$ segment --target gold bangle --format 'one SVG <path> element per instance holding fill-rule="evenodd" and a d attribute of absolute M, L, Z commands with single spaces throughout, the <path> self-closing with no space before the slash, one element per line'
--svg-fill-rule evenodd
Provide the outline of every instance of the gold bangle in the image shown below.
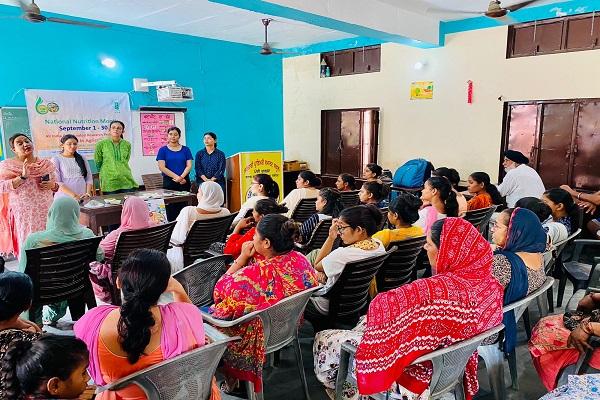
<path fill-rule="evenodd" d="M 581 195 L 584 194 L 580 192 L 579 194 L 578 192 L 577 199 L 577 200 L 581 200 Z"/>

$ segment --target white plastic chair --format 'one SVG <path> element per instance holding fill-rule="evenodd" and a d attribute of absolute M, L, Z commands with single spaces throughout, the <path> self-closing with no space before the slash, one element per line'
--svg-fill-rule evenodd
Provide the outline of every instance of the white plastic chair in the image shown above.
<path fill-rule="evenodd" d="M 114 391 L 122 389 L 134 384 L 141 388 L 148 399 L 157 400 L 206 400 L 210 398 L 212 380 L 216 369 L 221 358 L 226 349 L 228 343 L 240 339 L 240 336 L 228 337 L 211 326 L 204 324 L 205 334 L 211 340 L 205 346 L 195 349 L 122 378 L 106 386 L 99 388 L 98 393 L 107 390 Z"/>
<path fill-rule="evenodd" d="M 235 326 L 252 320 L 259 317 L 263 325 L 265 353 L 268 355 L 277 351 L 292 343 L 296 354 L 297 364 L 306 399 L 310 400 L 307 382 L 302 360 L 300 345 L 298 339 L 298 322 L 313 292 L 321 288 L 321 286 L 317 286 L 303 291 L 280 301 L 274 305 L 263 310 L 253 312 L 234 320 L 224 320 L 218 319 L 206 312 L 202 312 L 203 320 L 216 327 L 227 328 Z M 263 399 L 263 392 L 255 392 L 254 386 L 251 382 L 247 382 L 247 391 L 250 400 Z"/>
<path fill-rule="evenodd" d="M 494 396 L 495 400 L 504 400 L 506 397 L 506 391 L 504 377 L 504 354 L 500 347 L 499 342 L 491 344 L 478 346 L 478 350 L 479 356 L 483 359 L 487 370 L 488 377 Z M 545 283 L 539 288 L 524 298 L 503 307 L 503 312 L 514 310 L 515 316 L 517 323 L 531 302 L 541 296 L 553 285 L 554 281 L 553 277 L 546 277 Z M 516 351 L 509 355 L 508 360 L 513 389 L 518 390 L 518 378 L 516 366 Z"/>
<path fill-rule="evenodd" d="M 463 377 L 465 368 L 468 361 L 482 341 L 504 329 L 505 325 L 501 324 L 472 338 L 455 343 L 450 346 L 433 351 L 418 358 L 411 364 L 418 364 L 427 361 L 431 361 L 433 365 L 433 372 L 429 387 L 431 400 L 440 398 L 445 394 L 454 391 L 457 400 L 465 400 L 465 395 L 463 385 Z M 356 347 L 349 343 L 342 343 L 339 367 L 336 383 L 336 400 L 341 400 L 343 384 L 347 382 L 356 385 L 356 378 L 349 371 L 350 363 L 356 352 Z M 371 399 L 379 400 L 390 399 L 390 391 L 369 395 Z"/>

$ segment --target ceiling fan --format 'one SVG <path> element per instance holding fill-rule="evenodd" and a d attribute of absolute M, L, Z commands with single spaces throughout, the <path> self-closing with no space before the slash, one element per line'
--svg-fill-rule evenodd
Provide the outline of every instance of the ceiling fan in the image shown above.
<path fill-rule="evenodd" d="M 500 18 L 504 17 L 511 12 L 513 12 L 531 5 L 538 2 L 543 0 L 534 0 L 524 1 L 510 6 L 504 7 L 501 6 L 501 0 L 492 0 L 489 4 L 487 10 L 479 12 L 448 9 L 438 8 L 431 8 L 427 10 L 428 12 L 443 13 L 470 14 L 483 15 L 492 18 Z"/>
<path fill-rule="evenodd" d="M 88 22 L 79 21 L 52 17 L 47 17 L 42 14 L 39 6 L 35 4 L 35 0 L 31 0 L 31 3 L 28 3 L 22 0 L 18 0 L 18 4 L 23 12 L 20 18 L 22 18 L 27 21 L 35 23 L 52 22 L 66 24 L 83 26 L 95 28 L 108 28 L 108 25 L 97 24 Z"/>
<path fill-rule="evenodd" d="M 264 42 L 260 50 L 260 54 L 263 55 L 280 54 L 278 55 L 293 54 L 297 54 L 295 53 L 287 52 L 283 52 L 275 50 L 272 49 L 271 45 L 268 41 L 268 27 L 271 22 L 274 21 L 272 18 L 265 18 L 261 20 L 264 26 Z"/>

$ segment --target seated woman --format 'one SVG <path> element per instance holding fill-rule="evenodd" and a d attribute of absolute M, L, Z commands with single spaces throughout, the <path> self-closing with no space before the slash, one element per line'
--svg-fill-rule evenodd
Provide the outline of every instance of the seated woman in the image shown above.
<path fill-rule="evenodd" d="M 432 177 L 445 177 L 452 184 L 452 189 L 456 196 L 456 200 L 458 204 L 458 216 L 464 216 L 468 209 L 467 199 L 465 197 L 462 193 L 458 192 L 458 186 L 460 182 L 460 176 L 457 170 L 452 168 L 445 167 L 441 167 L 432 171 Z"/>
<path fill-rule="evenodd" d="M 543 252 L 546 248 L 547 236 L 535 214 L 529 210 L 521 208 L 505 210 L 499 214 L 492 229 L 492 238 L 498 249 L 494 252 L 493 267 L 492 272 L 504 289 L 504 306 L 523 298 L 543 285 L 546 279 L 544 268 Z M 514 351 L 516 341 L 516 324 L 513 312 L 505 313 L 504 322 L 505 326 L 504 349 L 505 354 Z"/>
<path fill-rule="evenodd" d="M 281 214 L 271 214 L 263 217 L 257 225 L 253 241 L 244 243 L 241 254 L 217 283 L 214 290 L 215 305 L 210 310 L 216 318 L 231 320 L 239 318 L 251 312 L 267 308 L 286 298 L 304 290 L 318 285 L 316 273 L 304 256 L 293 249 L 298 232 L 296 224 Z M 232 336 L 242 336 L 241 340 L 230 344 L 223 358 L 224 372 L 227 377 L 226 391 L 232 391 L 237 384 L 237 380 L 248 380 L 253 382 L 257 391 L 261 391 L 262 381 L 262 369 L 265 358 L 261 321 L 256 319 L 241 325 L 225 329 L 225 333 Z M 264 258 L 256 263 L 247 264 L 258 253 Z"/>
<path fill-rule="evenodd" d="M 368 181 L 363 184 L 359 192 L 359 199 L 361 203 L 365 205 L 372 204 L 379 208 L 384 208 L 388 207 L 388 196 L 390 190 L 388 185 L 382 183 L 381 181 L 376 180 L 374 181 Z"/>
<path fill-rule="evenodd" d="M 33 285 L 29 276 L 22 273 L 1 270 L 0 275 L 0 319 L 0 364 L 1 364 L 5 354 L 10 345 L 15 341 L 32 341 L 38 338 L 42 332 L 40 328 L 34 323 L 20 318 L 20 314 L 28 310 L 31 305 L 33 294 Z M 4 379 L 0 379 L 0 399 L 8 399 L 6 392 L 6 387 Z"/>
<path fill-rule="evenodd" d="M 289 218 L 298 204 L 302 199 L 309 199 L 316 198 L 318 191 L 317 187 L 321 185 L 321 179 L 316 176 L 312 171 L 307 170 L 299 173 L 298 177 L 296 180 L 296 189 L 292 190 L 283 200 L 282 202 L 288 209 L 286 216 Z"/>
<path fill-rule="evenodd" d="M 526 197 L 517 201 L 514 205 L 518 208 L 523 208 L 532 211 L 538 218 L 543 228 L 546 232 L 548 237 L 548 246 L 566 240 L 568 236 L 568 232 L 565 226 L 559 222 L 555 222 L 552 218 L 552 210 L 543 200 L 535 197 Z"/>
<path fill-rule="evenodd" d="M 86 343 L 90 353 L 89 372 L 96 385 L 106 385 L 130 374 L 176 356 L 205 344 L 204 330 L 200 311 L 191 302 L 181 284 L 171 277 L 171 268 L 165 255 L 159 251 L 147 249 L 139 249 L 132 252 L 120 268 L 117 283 L 123 297 L 123 303 L 120 307 L 109 305 L 96 307 L 88 311 L 74 326 L 75 335 Z M 138 386 L 133 385 L 118 391 L 105 391 L 95 398 L 98 400 L 115 399 L 145 399 L 143 392 Z M 159 298 L 165 291 L 173 294 L 174 302 L 164 305 L 157 304 Z"/>
<path fill-rule="evenodd" d="M 225 244 L 223 253 L 231 255 L 235 258 L 239 257 L 242 251 L 242 247 L 244 243 L 253 241 L 253 238 L 256 232 L 256 226 L 264 216 L 271 214 L 282 214 L 288 211 L 287 207 L 278 204 L 275 199 L 269 198 L 259 200 L 256 203 L 252 212 L 252 217 L 245 218 L 239 221 Z M 263 259 L 260 254 L 256 253 L 253 260 L 257 261 Z"/>
<path fill-rule="evenodd" d="M 552 214 L 552 220 L 564 226 L 568 236 L 570 235 L 579 229 L 580 221 L 580 210 L 573 200 L 572 196 L 566 191 L 560 188 L 553 188 L 543 193 L 542 200 L 550 207 Z"/>
<path fill-rule="evenodd" d="M 580 208 L 585 212 L 584 217 L 586 221 L 585 225 L 590 233 L 595 237 L 600 238 L 600 208 L 598 207 L 600 204 L 600 191 L 593 193 L 578 192 L 567 185 L 561 185 L 560 188 L 565 190 L 569 193 Z"/>
<path fill-rule="evenodd" d="M 347 173 L 343 173 L 338 176 L 338 177 L 335 184 L 337 189 L 341 192 L 347 191 L 351 191 L 355 190 L 355 185 L 356 181 L 353 175 Z"/>
<path fill-rule="evenodd" d="M 493 205 L 499 205 L 503 204 L 503 200 L 496 186 L 491 183 L 489 175 L 484 172 L 473 172 L 468 178 L 468 192 L 474 196 L 467 202 L 468 211 L 491 207 Z"/>
<path fill-rule="evenodd" d="M 428 234 L 431 227 L 435 221 L 448 217 L 458 217 L 459 207 L 456 198 L 456 194 L 447 178 L 441 177 L 433 176 L 425 182 L 421 197 L 424 204 L 430 204 L 419 210 L 419 218 L 414 224 L 424 229 L 425 234 Z"/>
<path fill-rule="evenodd" d="M 187 206 L 182 209 L 176 220 L 176 224 L 171 237 L 171 242 L 177 245 L 181 245 L 186 239 L 189 231 L 195 221 L 222 217 L 230 214 L 229 210 L 220 206 L 224 203 L 224 195 L 220 185 L 218 183 L 209 180 L 202 183 L 197 194 L 198 202 L 198 206 Z M 171 263 L 173 273 L 182 269 L 184 264 L 182 247 L 175 246 L 167 250 L 168 259 Z"/>
<path fill-rule="evenodd" d="M 334 220 L 329 231 L 329 236 L 318 253 L 314 262 L 315 268 L 318 272 L 319 282 L 326 285 L 316 293 L 323 296 L 331 289 L 343 271 L 347 263 L 385 254 L 385 246 L 378 240 L 371 237 L 377 232 L 383 217 L 379 209 L 372 205 L 360 205 L 347 208 L 342 211 L 338 219 Z M 313 326 L 315 332 L 322 330 L 328 318 L 329 308 L 329 299 L 322 297 L 312 297 L 305 311 L 305 317 Z M 346 247 L 339 247 L 332 251 L 333 246 L 338 234 Z"/>
<path fill-rule="evenodd" d="M 528 347 L 536 370 L 544 386 L 549 390 L 555 389 L 558 379 L 565 368 L 576 363 L 581 353 L 589 348 L 588 339 L 592 336 L 600 336 L 600 293 L 588 293 L 578 304 L 577 310 L 563 314 L 553 315 L 542 318 L 534 328 Z M 588 364 L 596 370 L 600 369 L 600 350 L 594 350 Z"/>
<path fill-rule="evenodd" d="M 251 189 L 252 196 L 243 203 L 237 215 L 231 224 L 234 226 L 245 217 L 247 213 L 253 209 L 259 200 L 271 198 L 270 199 L 278 200 L 280 192 L 279 185 L 267 174 L 258 174 L 253 177 Z"/>
<path fill-rule="evenodd" d="M 118 229 L 112 231 L 100 242 L 100 246 L 104 252 L 104 262 L 92 262 L 90 265 L 90 277 L 96 297 L 108 304 L 111 300 L 112 287 L 115 285 L 112 281 L 112 269 L 111 264 L 120 234 L 127 231 L 147 228 L 155 225 L 150 216 L 150 211 L 146 202 L 139 197 L 131 196 L 126 198 L 122 206 L 121 219 L 121 223 Z"/>
<path fill-rule="evenodd" d="M 366 180 L 368 182 L 380 180 L 383 172 L 383 168 L 375 163 L 370 163 L 365 166 L 365 167 L 363 171 L 363 176 L 362 178 Z"/>
<path fill-rule="evenodd" d="M 66 335 L 53 335 L 47 334 L 34 341 L 25 340 L 15 341 L 8 350 L 0 366 L 0 372 L 5 390 L 2 394 L 2 399 L 92 399 L 96 388 L 87 386 L 90 377 L 86 371 L 88 364 L 88 350 L 82 340 Z"/>
<path fill-rule="evenodd" d="M 97 236 L 91 230 L 79 224 L 80 210 L 79 203 L 71 197 L 58 197 L 54 201 L 49 209 L 46 226 L 46 230 L 32 233 L 28 236 L 23 245 L 19 262 L 19 271 L 24 272 L 27 264 L 26 250 L 89 238 Z M 49 305 L 43 307 L 43 319 L 41 307 L 31 311 L 30 319 L 39 325 L 43 323 L 51 324 L 55 323 L 66 314 L 67 302 L 63 302 Z M 98 247 L 97 252 L 97 260 L 100 261 L 105 257 L 102 248 Z"/>
<path fill-rule="evenodd" d="M 304 221 L 300 227 L 300 237 L 299 242 L 304 243 L 308 242 L 313 232 L 320 221 L 326 219 L 337 218 L 343 207 L 341 200 L 340 192 L 336 189 L 326 187 L 328 188 L 323 188 L 319 191 L 315 205 L 317 213 L 313 214 L 305 221 Z"/>
<path fill-rule="evenodd" d="M 374 234 L 373 238 L 381 241 L 387 249 L 391 243 L 425 235 L 421 227 L 412 225 L 419 219 L 418 211 L 422 204 L 421 200 L 412 194 L 405 192 L 399 192 L 398 195 L 390 204 L 387 216 L 389 223 L 393 225 L 395 229 L 384 229 Z"/>
<path fill-rule="evenodd" d="M 392 388 L 392 397 L 412 400 L 428 398 L 427 388 L 433 372 L 430 365 L 409 365 L 419 356 L 469 338 L 500 324 L 502 320 L 502 288 L 492 274 L 492 252 L 488 243 L 470 223 L 460 218 L 447 218 L 433 223 L 425 248 L 434 273 L 433 277 L 421 279 L 387 292 L 379 294 L 371 303 L 367 317 L 353 330 L 328 330 L 320 332 L 316 335 L 313 348 L 316 378 L 322 382 L 330 394 L 335 387 L 341 343 L 348 342 L 358 346 L 356 357 L 356 372 L 358 380 L 358 388 L 349 388 L 341 395 L 346 399 L 357 399 L 361 396 L 385 391 Z M 465 371 L 465 392 L 472 397 L 478 391 L 477 370 L 477 356 L 470 358 Z M 414 318 L 425 314 L 428 318 Z"/>

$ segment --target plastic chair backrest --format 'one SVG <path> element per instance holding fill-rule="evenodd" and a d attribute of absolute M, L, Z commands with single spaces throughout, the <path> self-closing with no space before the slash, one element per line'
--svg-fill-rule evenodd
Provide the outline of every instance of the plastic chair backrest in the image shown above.
<path fill-rule="evenodd" d="M 206 306 L 213 304 L 213 294 L 214 288 L 219 278 L 226 272 L 227 268 L 226 261 L 231 257 L 228 255 L 222 255 L 196 261 L 195 263 L 173 274 L 173 278 L 182 284 L 193 304 L 199 307 Z"/>
<path fill-rule="evenodd" d="M 91 283 L 89 279 L 89 263 L 96 260 L 96 255 L 101 236 L 26 250 L 27 262 L 24 272 L 31 278 L 33 285 L 33 297 L 32 301 L 34 305 L 42 305 L 56 303 L 66 300 L 83 296 L 86 291 L 91 290 Z"/>
<path fill-rule="evenodd" d="M 114 255 L 111 263 L 113 271 L 117 271 L 120 267 L 122 263 L 129 255 L 133 251 L 140 248 L 145 248 L 157 250 L 166 253 L 169 245 L 170 238 L 176 223 L 175 221 L 164 224 L 136 230 L 125 231 L 120 234 L 116 245 Z"/>
<path fill-rule="evenodd" d="M 306 199 L 301 199 L 299 203 L 296 206 L 291 215 L 291 219 L 298 223 L 302 223 L 308 219 L 311 216 L 316 213 L 316 209 L 315 205 L 316 201 L 316 198 L 308 198 Z"/>
<path fill-rule="evenodd" d="M 350 191 L 340 192 L 341 197 L 340 199 L 342 204 L 344 208 L 355 206 L 360 204 L 359 196 L 358 194 L 359 190 L 352 190 L 354 191 Z"/>
<path fill-rule="evenodd" d="M 118 380 L 102 388 L 101 391 L 107 390 L 114 391 L 122 389 L 134 384 L 138 386 L 144 391 L 146 398 L 156 400 L 206 400 L 210 399 L 212 380 L 219 362 L 229 342 L 241 339 L 237 337 L 228 337 L 209 325 L 204 324 L 205 333 L 211 341 L 204 346 L 190 351 L 142 370 Z"/>
<path fill-rule="evenodd" d="M 516 322 L 518 321 L 527 308 L 529 304 L 539 296 L 544 295 L 547 290 L 552 286 L 554 282 L 554 278 L 547 276 L 543 285 L 539 288 L 532 292 L 527 296 L 522 299 L 518 300 L 503 307 L 503 313 L 514 309 Z"/>
<path fill-rule="evenodd" d="M 256 318 L 260 318 L 263 325 L 266 354 L 279 350 L 290 343 L 296 338 L 299 319 L 304 310 L 309 299 L 313 293 L 321 288 L 321 286 L 316 286 L 290 296 L 263 310 L 255 311 L 235 320 L 223 320 L 215 318 L 212 315 L 202 311 L 204 321 L 208 322 L 212 325 L 225 328 L 235 326 L 252 320 Z"/>
<path fill-rule="evenodd" d="M 494 205 L 489 207 L 475 210 L 468 211 L 463 218 L 468 221 L 479 230 L 479 232 L 483 234 L 485 231 L 493 214 L 498 206 Z"/>
<path fill-rule="evenodd" d="M 149 190 L 162 189 L 163 187 L 163 178 L 161 173 L 157 173 L 153 174 L 145 174 L 141 176 L 145 189 L 145 190 Z"/>
<path fill-rule="evenodd" d="M 480 344 L 487 338 L 503 330 L 505 325 L 501 324 L 470 339 L 464 340 L 442 349 L 437 350 L 421 357 L 414 361 L 413 364 L 429 361 L 433 362 L 433 372 L 429 386 L 431 398 L 438 398 L 445 393 L 449 392 L 454 389 L 458 384 L 462 385 L 464 372 L 467 362 Z"/>
<path fill-rule="evenodd" d="M 368 291 L 371 281 L 385 261 L 395 249 L 392 249 L 382 255 L 367 258 L 357 261 L 347 263 L 343 271 L 333 286 L 325 296 L 329 299 L 329 320 L 332 325 L 339 321 L 347 322 L 351 324 L 356 323 L 361 315 L 366 311 L 369 299 L 369 295 Z"/>
<path fill-rule="evenodd" d="M 216 242 L 225 242 L 231 224 L 237 213 L 235 213 L 225 216 L 207 219 L 196 220 L 190 229 L 183 245 L 184 266 L 189 266 L 197 259 L 201 257 L 203 252 L 209 249 L 210 245 Z"/>
<path fill-rule="evenodd" d="M 310 238 L 307 243 L 303 246 L 302 251 L 306 254 L 315 249 L 320 249 L 323 245 L 327 239 L 332 222 L 332 219 L 326 219 L 320 221 L 315 228 Z"/>
<path fill-rule="evenodd" d="M 396 250 L 391 252 L 389 256 L 378 271 L 376 277 L 378 293 L 394 289 L 413 280 L 417 258 L 427 239 L 423 236 L 415 238 L 407 239 L 402 241 L 390 242 L 389 249 L 395 248 Z"/>

